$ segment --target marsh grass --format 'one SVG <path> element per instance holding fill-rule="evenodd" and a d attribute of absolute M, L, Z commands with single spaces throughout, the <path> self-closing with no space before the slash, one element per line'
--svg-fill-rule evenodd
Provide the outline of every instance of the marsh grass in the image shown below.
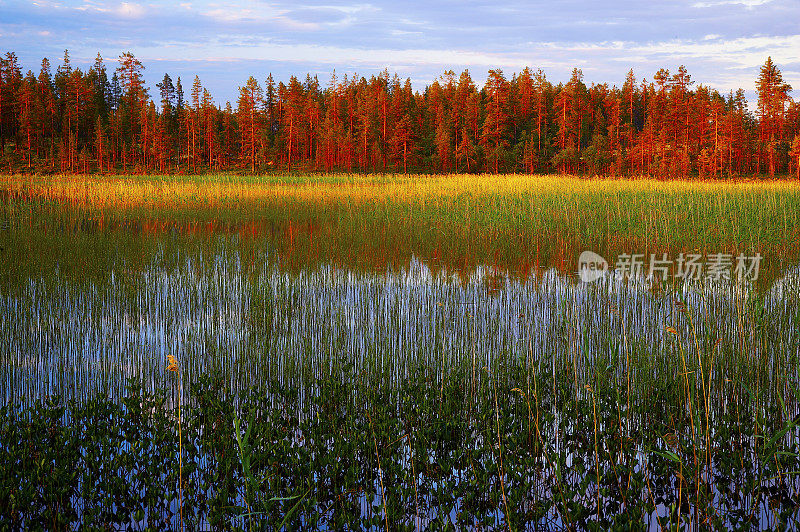
<path fill-rule="evenodd" d="M 592 248 L 612 260 L 621 253 L 739 253 L 764 255 L 764 277 L 773 279 L 800 257 L 800 184 L 789 181 L 721 182 L 587 179 L 549 176 L 369 176 L 323 175 L 304 178 L 275 176 L 265 179 L 207 176 L 200 178 L 137 176 L 98 178 L 79 176 L 1 176 L 2 216 L 10 230 L 1 233 L 10 250 L 26 249 L 30 253 L 1 253 L 6 278 L 24 279 L 27 270 L 52 270 L 52 259 L 77 268 L 86 252 L 97 256 L 97 273 L 110 270 L 108 263 L 118 252 L 135 264 L 134 252 L 151 253 L 153 242 L 168 241 L 167 248 L 216 234 L 233 236 L 243 248 L 263 250 L 266 243 L 280 254 L 285 267 L 301 269 L 310 264 L 333 263 L 355 269 L 377 271 L 405 266 L 413 256 L 450 270 L 470 271 L 480 265 L 491 265 L 526 276 L 531 271 L 556 267 L 563 271 L 575 271 L 580 251 Z M 65 231 L 74 234 L 69 247 L 60 237 Z"/>
<path fill-rule="evenodd" d="M 607 529 L 621 526 L 765 529 L 796 526 L 798 501 L 798 365 L 800 354 L 800 272 L 790 259 L 797 250 L 798 188 L 792 183 L 621 182 L 526 176 L 368 177 L 340 176 L 308 179 L 110 179 L 5 177 L 0 230 L 0 392 L 4 397 L 0 418 L 0 524 L 13 528 L 127 527 L 250 528 L 393 528 Z M 762 252 L 767 268 L 758 282 L 657 282 L 639 277 L 607 278 L 586 285 L 569 273 L 583 247 L 603 251 Z"/>

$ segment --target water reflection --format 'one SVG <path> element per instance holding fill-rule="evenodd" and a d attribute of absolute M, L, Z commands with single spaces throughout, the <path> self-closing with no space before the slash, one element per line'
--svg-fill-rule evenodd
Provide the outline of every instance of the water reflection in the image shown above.
<path fill-rule="evenodd" d="M 2 295 L 0 302 L 0 333 L 3 364 L 1 388 L 5 402 L 28 401 L 50 394 L 80 398 L 95 390 L 117 397 L 130 377 L 137 377 L 153 388 L 167 385 L 166 361 L 169 354 L 180 360 L 184 379 L 190 383 L 200 374 L 221 370 L 233 391 L 257 381 L 275 379 L 296 383 L 330 369 L 335 361 L 344 356 L 357 372 L 365 371 L 387 386 L 404 378 L 415 364 L 446 369 L 463 365 L 483 367 L 513 361 L 535 364 L 556 360 L 572 366 L 577 378 L 590 376 L 597 354 L 621 353 L 651 360 L 662 360 L 699 349 L 726 358 L 757 360 L 767 368 L 783 367 L 800 354 L 798 328 L 800 272 L 792 267 L 763 294 L 747 283 L 719 282 L 660 284 L 641 278 L 606 277 L 589 284 L 551 269 L 522 279 L 483 265 L 467 276 L 434 269 L 414 258 L 408 267 L 380 274 L 358 272 L 326 265 L 294 272 L 282 269 L 279 262 L 266 260 L 259 268 L 243 267 L 243 257 L 237 252 L 186 256 L 171 268 L 155 260 L 138 273 L 121 268 L 112 270 L 109 283 L 62 284 L 33 278 Z"/>

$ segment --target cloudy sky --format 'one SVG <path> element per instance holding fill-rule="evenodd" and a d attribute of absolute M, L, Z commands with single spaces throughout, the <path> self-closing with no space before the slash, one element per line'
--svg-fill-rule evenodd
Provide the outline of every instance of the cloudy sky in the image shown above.
<path fill-rule="evenodd" d="M 263 81 L 271 71 L 277 80 L 287 80 L 290 75 L 311 73 L 327 84 L 332 71 L 369 76 L 385 68 L 411 79 L 418 90 L 450 68 L 458 73 L 467 67 L 479 85 L 486 79 L 488 68 L 502 68 L 508 77 L 525 67 L 542 68 L 552 82 L 565 81 L 574 66 L 583 69 L 585 81 L 621 85 L 630 67 L 639 78 L 651 78 L 659 68 L 675 69 L 685 63 L 694 81 L 715 87 L 722 92 L 743 87 L 751 100 L 758 68 L 770 54 L 784 73 L 784 79 L 800 91 L 800 0 L 609 0 L 605 2 L 583 0 L 507 1 L 499 7 L 491 1 L 386 1 L 344 2 L 337 0 L 260 1 L 234 0 L 223 3 L 187 1 L 122 2 L 102 1 L 0 0 L 0 52 L 15 51 L 25 69 L 37 70 L 42 57 L 49 57 L 55 69 L 67 47 L 75 65 L 89 65 L 98 52 L 114 67 L 119 54 L 129 50 L 143 62 L 148 83 L 152 86 L 168 72 L 189 87 L 196 73 L 218 102 L 235 101 L 237 89 L 251 74 Z"/>

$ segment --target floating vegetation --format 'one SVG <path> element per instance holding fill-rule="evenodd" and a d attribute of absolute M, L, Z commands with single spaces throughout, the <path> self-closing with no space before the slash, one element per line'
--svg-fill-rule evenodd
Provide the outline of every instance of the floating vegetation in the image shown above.
<path fill-rule="evenodd" d="M 704 396 L 697 371 L 660 379 L 648 394 L 629 395 L 628 378 L 599 367 L 591 383 L 576 388 L 571 370 L 511 364 L 498 371 L 460 369 L 449 372 L 439 383 L 429 377 L 437 368 L 417 367 L 397 389 L 375 386 L 340 358 L 328 372 L 302 388 L 275 382 L 251 387 L 235 401 L 225 398 L 227 383 L 215 374 L 201 376 L 192 386 L 191 402 L 183 410 L 182 472 L 178 464 L 179 436 L 167 392 L 147 392 L 134 382 L 120 402 L 96 396 L 80 403 L 43 400 L 23 410 L 7 405 L 0 410 L 0 458 L 0 522 L 4 528 L 125 527 L 135 529 L 179 529 L 179 507 L 188 529 L 280 529 L 279 522 L 293 528 L 415 529 L 420 528 L 607 529 L 622 525 L 651 528 L 777 529 L 797 523 L 798 457 L 796 407 L 767 406 L 756 386 L 740 381 L 726 383 L 724 403 L 716 392 Z M 796 406 L 796 392 L 786 399 Z"/>

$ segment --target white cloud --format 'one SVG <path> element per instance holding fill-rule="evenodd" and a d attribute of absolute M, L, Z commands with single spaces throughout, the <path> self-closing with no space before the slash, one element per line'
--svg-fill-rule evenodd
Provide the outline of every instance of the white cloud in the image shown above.
<path fill-rule="evenodd" d="M 143 61 L 174 61 L 177 56 L 183 61 L 202 62 L 232 62 L 265 61 L 302 65 L 288 68 L 294 70 L 323 65 L 330 69 L 394 69 L 401 73 L 427 75 L 443 68 L 501 68 L 508 71 L 518 71 L 527 66 L 544 69 L 556 77 L 567 75 L 575 67 L 581 68 L 597 82 L 615 82 L 613 71 L 619 75 L 619 82 L 630 67 L 641 73 L 652 73 L 659 68 L 686 64 L 697 82 L 711 86 L 724 93 L 741 87 L 749 89 L 753 86 L 754 74 L 769 54 L 777 64 L 800 63 L 800 35 L 772 37 L 760 36 L 726 39 L 713 35 L 695 40 L 674 40 L 646 43 L 627 41 L 583 42 L 527 42 L 512 51 L 496 52 L 444 47 L 396 49 L 386 46 L 379 48 L 364 48 L 284 42 L 252 35 L 218 34 L 207 42 L 159 42 L 149 47 L 135 47 L 135 54 Z M 794 85 L 791 75 L 786 71 L 785 79 Z M 402 29 L 392 34 L 403 35 Z"/>
<path fill-rule="evenodd" d="M 207 4 L 210 9 L 204 10 L 201 14 L 218 22 L 233 23 L 239 23 L 274 24 L 285 29 L 301 31 L 314 31 L 326 28 L 332 28 L 348 26 L 357 20 L 357 14 L 370 13 L 379 11 L 368 4 L 363 4 L 348 6 L 296 6 L 290 9 L 268 5 L 259 5 L 255 8 L 251 7 L 249 3 L 244 5 L 230 3 L 223 6 L 215 4 Z M 331 17 L 331 13 L 338 16 Z"/>
<path fill-rule="evenodd" d="M 86 1 L 81 5 L 70 8 L 82 12 L 91 12 L 109 14 L 115 15 L 119 17 L 133 19 L 140 18 L 146 14 L 146 10 L 142 5 L 137 3 L 124 2 L 109 5 L 105 3 L 101 3 Z"/>
<path fill-rule="evenodd" d="M 776 36 L 756 36 L 726 39 L 714 34 L 705 36 L 702 40 L 676 39 L 665 41 L 642 43 L 630 41 L 580 42 L 530 42 L 526 44 L 532 49 L 545 49 L 552 54 L 557 53 L 561 55 L 584 55 L 588 53 L 595 57 L 615 61 L 626 61 L 630 63 L 653 63 L 662 62 L 666 59 L 671 63 L 680 63 L 695 60 L 699 62 L 712 63 L 724 68 L 742 69 L 760 66 L 770 55 L 776 63 L 793 63 L 800 62 L 800 35 Z"/>
<path fill-rule="evenodd" d="M 466 50 L 396 49 L 366 49 L 324 46 L 309 44 L 284 44 L 272 42 L 266 42 L 256 45 L 245 43 L 237 43 L 229 36 L 221 40 L 226 44 L 211 47 L 216 53 L 211 56 L 209 48 L 196 48 L 175 44 L 180 51 L 162 46 L 145 49 L 140 47 L 137 56 L 147 60 L 171 60 L 177 52 L 183 60 L 229 61 L 234 60 L 260 60 L 323 63 L 344 65 L 359 64 L 379 65 L 388 64 L 444 65 L 459 64 L 499 67 L 523 66 L 527 63 L 523 54 L 512 55 L 477 52 Z"/>
<path fill-rule="evenodd" d="M 293 19 L 287 16 L 288 10 L 262 6 L 257 9 L 245 7 L 236 7 L 229 5 L 228 6 L 204 11 L 202 15 L 218 22 L 232 23 L 236 24 L 243 23 L 273 24 L 288 29 L 302 31 L 311 31 L 319 29 L 320 25 L 316 23 L 299 21 Z"/>
<path fill-rule="evenodd" d="M 410 31 L 404 30 L 394 29 L 390 31 L 390 35 L 397 36 L 422 35 L 424 33 L 420 31 Z"/>
<path fill-rule="evenodd" d="M 755 36 L 711 42 L 700 42 L 684 40 L 677 40 L 643 45 L 631 43 L 630 50 L 639 52 L 649 57 L 670 57 L 679 62 L 687 58 L 699 59 L 704 61 L 715 62 L 732 67 L 743 68 L 758 66 L 764 62 L 767 56 L 771 56 L 776 63 L 791 63 L 800 61 L 800 35 L 788 36 Z"/>
<path fill-rule="evenodd" d="M 246 8 L 233 9 L 231 6 L 226 8 L 218 8 L 205 11 L 202 14 L 217 21 L 228 22 L 255 22 L 268 20 L 272 15 Z"/>
<path fill-rule="evenodd" d="M 539 24 L 520 8 L 499 9 L 486 1 L 464 3 L 462 10 L 427 2 L 400 5 L 384 0 L 352 0 L 351 4 L 322 0 L 178 0 L 174 3 L 167 0 L 9 0 L 13 4 L 26 4 L 31 17 L 21 25 L 0 21 L 5 41 L 19 38 L 33 62 L 39 55 L 58 56 L 65 47 L 91 61 L 98 49 L 111 58 L 127 48 L 144 62 L 167 62 L 166 68 L 187 71 L 198 68 L 210 79 L 219 78 L 219 92 L 228 81 L 229 67 L 246 71 L 248 61 L 265 62 L 277 77 L 300 72 L 395 69 L 401 76 L 413 76 L 415 85 L 436 78 L 443 69 L 470 68 L 477 81 L 485 68 L 502 68 L 509 74 L 527 66 L 544 69 L 554 82 L 567 80 L 573 67 L 583 68 L 588 82 L 621 84 L 630 67 L 639 75 L 651 76 L 658 68 L 685 64 L 696 81 L 724 91 L 741 87 L 751 90 L 759 68 L 769 54 L 779 66 L 800 64 L 800 32 L 791 22 L 800 12 L 800 0 L 690 0 L 686 2 L 663 2 L 657 13 L 629 8 L 621 2 L 582 15 L 556 1 Z M 800 79 L 795 71 L 784 70 L 784 79 L 800 89 Z M 624 34 L 605 27 L 624 23 L 628 28 Z M 81 24 L 80 30 L 61 22 L 66 16 Z M 109 36 L 104 23 L 112 24 L 121 31 Z M 47 19 L 47 13 L 57 11 L 56 19 Z"/>
<path fill-rule="evenodd" d="M 121 16 L 128 18 L 139 18 L 145 14 L 145 9 L 139 4 L 133 3 L 123 2 L 116 8 L 115 12 Z"/>
<path fill-rule="evenodd" d="M 774 0 L 704 0 L 706 1 L 695 2 L 691 7 L 698 8 L 705 8 L 729 5 L 742 5 L 749 9 L 772 2 Z"/>

